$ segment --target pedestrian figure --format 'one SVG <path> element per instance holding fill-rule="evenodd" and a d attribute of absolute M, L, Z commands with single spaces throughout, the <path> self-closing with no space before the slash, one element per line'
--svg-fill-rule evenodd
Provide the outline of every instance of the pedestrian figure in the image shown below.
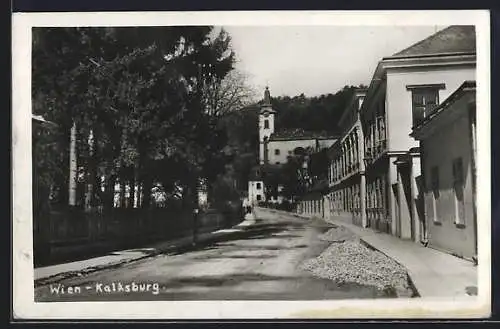
<path fill-rule="evenodd" d="M 245 214 L 250 214 L 251 212 L 251 205 L 248 199 L 244 199 L 243 205 L 245 210 Z"/>

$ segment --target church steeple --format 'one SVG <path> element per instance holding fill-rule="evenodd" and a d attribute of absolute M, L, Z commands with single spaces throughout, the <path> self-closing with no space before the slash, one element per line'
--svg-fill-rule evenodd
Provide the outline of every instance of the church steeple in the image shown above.
<path fill-rule="evenodd" d="M 271 100 L 270 95 L 269 88 L 267 85 L 264 93 L 263 107 L 264 106 L 271 106 Z"/>
<path fill-rule="evenodd" d="M 264 98 L 261 104 L 261 107 L 259 115 L 259 134 L 260 148 L 259 155 L 260 163 L 262 164 L 266 163 L 267 157 L 267 143 L 269 139 L 274 132 L 274 117 L 276 112 L 272 108 L 271 99 L 269 89 L 267 85 L 264 94 Z"/>

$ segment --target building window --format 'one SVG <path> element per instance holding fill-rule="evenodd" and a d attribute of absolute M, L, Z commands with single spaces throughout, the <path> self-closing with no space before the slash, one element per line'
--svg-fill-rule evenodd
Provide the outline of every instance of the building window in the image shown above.
<path fill-rule="evenodd" d="M 278 161 L 274 163 L 277 165 L 279 165 L 281 163 Z"/>
<path fill-rule="evenodd" d="M 264 120 L 264 129 L 268 129 L 269 127 L 269 120 L 265 119 L 267 120 Z"/>
<path fill-rule="evenodd" d="M 261 196 L 259 193 L 256 197 L 257 201 L 261 201 Z"/>
<path fill-rule="evenodd" d="M 463 163 L 462 158 L 458 158 L 453 161 L 452 169 L 453 177 L 453 183 L 455 198 L 455 224 L 461 226 L 465 225 L 465 216 L 464 193 L 464 180 Z"/>
<path fill-rule="evenodd" d="M 261 183 L 257 183 L 256 186 L 256 187 L 259 191 L 261 188 Z"/>
<path fill-rule="evenodd" d="M 440 221 L 438 215 L 437 209 L 437 205 L 439 198 L 440 195 L 439 190 L 439 167 L 435 166 L 431 168 L 431 188 L 433 196 L 433 200 L 432 215 L 434 224 L 435 223 L 439 223 Z"/>
<path fill-rule="evenodd" d="M 275 153 L 274 151 L 275 155 L 280 155 L 280 150 L 279 149 L 275 149 Z"/>
<path fill-rule="evenodd" d="M 413 124 L 415 126 L 419 125 L 423 120 L 426 117 L 439 105 L 439 90 L 445 88 L 444 84 L 439 84 L 435 85 L 411 85 L 407 86 L 407 90 L 411 90 L 412 94 L 412 102 Z"/>

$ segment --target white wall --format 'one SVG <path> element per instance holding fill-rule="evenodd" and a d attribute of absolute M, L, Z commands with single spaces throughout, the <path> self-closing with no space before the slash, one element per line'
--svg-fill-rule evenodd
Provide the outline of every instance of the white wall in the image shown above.
<path fill-rule="evenodd" d="M 316 139 L 309 139 L 305 140 L 297 140 L 275 141 L 270 141 L 268 144 L 269 154 L 268 152 L 269 158 L 269 164 L 276 164 L 276 162 L 280 162 L 281 165 L 287 162 L 287 158 L 289 155 L 293 155 L 293 150 L 298 147 L 304 147 L 302 148 L 312 147 L 316 147 Z M 277 149 L 281 150 L 279 155 L 275 155 L 275 150 Z M 291 154 L 288 153 L 290 150 Z"/>
<path fill-rule="evenodd" d="M 275 125 L 274 114 L 269 112 L 268 116 L 262 115 L 264 114 L 259 114 L 259 142 L 263 142 L 266 137 L 269 138 L 272 133 L 274 133 Z M 260 151 L 259 153 L 260 161 L 262 162 L 264 158 L 264 150 L 261 143 Z M 268 120 L 269 124 L 269 128 L 265 128 L 265 121 Z"/>
<path fill-rule="evenodd" d="M 253 204 L 261 201 L 265 201 L 265 196 L 264 189 L 265 191 L 264 182 L 262 181 L 249 181 L 248 184 L 248 197 L 249 201 Z M 260 195 L 261 199 L 260 201 L 256 200 L 258 195 Z M 257 187 L 259 183 L 261 187 L 259 190 Z"/>
<path fill-rule="evenodd" d="M 442 102 L 462 84 L 466 80 L 475 80 L 475 67 L 455 66 L 449 66 L 440 68 L 431 68 L 427 67 L 419 69 L 421 71 L 416 71 L 416 69 L 396 69 L 387 71 L 386 107 L 387 119 L 386 127 L 388 136 L 388 147 L 389 151 L 407 151 L 412 147 L 418 146 L 418 142 L 410 136 L 412 125 L 412 92 L 406 89 L 406 85 L 435 84 L 445 83 L 445 89 L 439 90 L 439 101 Z"/>
<path fill-rule="evenodd" d="M 455 253 L 462 257 L 471 258 L 474 253 L 475 240 L 474 235 L 473 203 L 470 140 L 469 135 L 469 118 L 464 114 L 460 119 L 440 128 L 435 134 L 422 142 L 424 171 L 426 190 L 424 198 L 429 240 L 429 244 L 434 247 Z M 462 156 L 465 179 L 464 193 L 465 215 L 465 227 L 459 229 L 455 224 L 455 194 L 453 188 L 452 160 Z M 439 178 L 440 194 L 436 204 L 436 211 L 440 224 L 436 225 L 431 217 L 433 212 L 433 194 L 430 188 L 431 184 L 430 172 L 433 166 L 439 166 Z M 450 108 L 451 112 L 459 109 Z"/>

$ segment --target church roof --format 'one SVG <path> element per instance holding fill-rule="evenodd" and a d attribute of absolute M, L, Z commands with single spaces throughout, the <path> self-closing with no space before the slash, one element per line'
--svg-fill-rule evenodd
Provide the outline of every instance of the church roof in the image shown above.
<path fill-rule="evenodd" d="M 260 111 L 261 114 L 268 113 L 278 113 L 270 107 L 262 107 Z"/>
<path fill-rule="evenodd" d="M 476 53 L 476 45 L 475 28 L 474 26 L 460 25 L 453 25 L 455 26 L 450 26 L 432 35 L 387 58 L 414 57 L 419 56 L 456 53 Z"/>
<path fill-rule="evenodd" d="M 270 136 L 269 141 L 290 140 L 318 139 L 334 139 L 338 137 L 334 136 L 324 131 L 321 132 L 309 131 L 299 128 L 295 128 L 293 129 L 282 129 L 274 133 Z"/>
<path fill-rule="evenodd" d="M 258 104 L 252 104 L 244 107 L 237 111 L 233 112 L 228 112 L 231 114 L 239 112 L 258 112 L 260 109 L 260 105 Z"/>

